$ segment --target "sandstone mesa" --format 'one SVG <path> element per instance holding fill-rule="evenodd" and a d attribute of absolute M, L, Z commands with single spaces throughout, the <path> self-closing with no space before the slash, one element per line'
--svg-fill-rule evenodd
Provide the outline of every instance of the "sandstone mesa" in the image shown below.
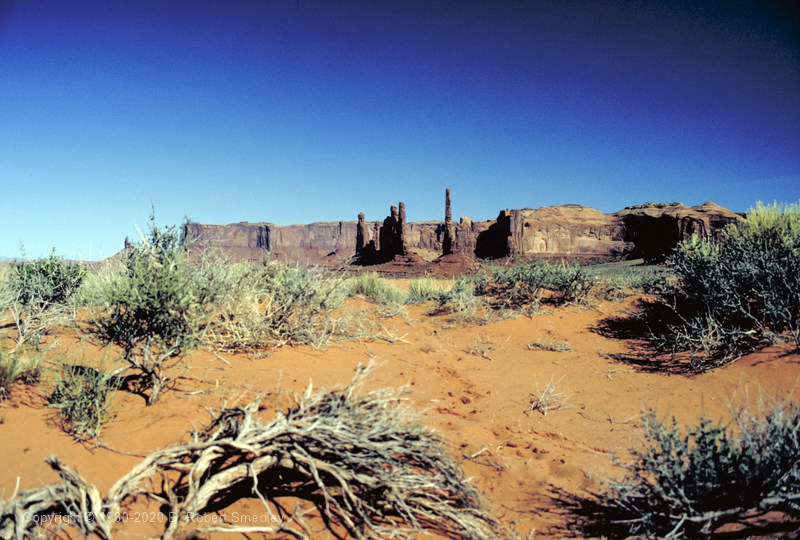
<path fill-rule="evenodd" d="M 267 222 L 218 225 L 187 223 L 183 234 L 200 246 L 220 248 L 227 256 L 237 260 L 258 260 L 267 250 L 275 257 L 304 262 L 322 262 L 333 257 L 341 259 L 354 258 L 356 263 L 365 266 L 402 261 L 421 264 L 436 257 L 454 255 L 472 259 L 495 259 L 507 257 L 533 258 L 576 259 L 584 263 L 594 263 L 641 259 L 651 262 L 661 261 L 679 242 L 693 235 L 717 235 L 725 225 L 743 217 L 711 202 L 689 207 L 679 203 L 649 203 L 629 207 L 609 215 L 594 208 L 570 204 L 558 206 L 501 210 L 495 220 L 475 221 L 463 216 L 458 223 L 452 221 L 451 194 L 448 188 L 445 199 L 445 217 L 444 221 L 406 222 L 404 202 L 391 206 L 389 215 L 382 221 L 367 222 L 362 212 L 356 221 L 320 222 L 304 225 L 279 226 Z"/>

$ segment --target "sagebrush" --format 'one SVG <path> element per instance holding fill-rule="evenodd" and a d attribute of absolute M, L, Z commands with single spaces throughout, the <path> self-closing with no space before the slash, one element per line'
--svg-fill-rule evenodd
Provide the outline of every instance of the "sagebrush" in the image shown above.
<path fill-rule="evenodd" d="M 604 488 L 584 498 L 561 493 L 559 502 L 571 507 L 573 522 L 588 536 L 668 538 L 705 538 L 729 522 L 741 524 L 777 511 L 788 518 L 783 527 L 793 529 L 800 517 L 800 406 L 795 402 L 770 398 L 764 400 L 757 410 L 742 405 L 733 409 L 733 423 L 718 423 L 704 416 L 697 425 L 681 429 L 674 417 L 669 421 L 660 420 L 656 410 L 649 408 L 642 410 L 644 445 L 633 447 L 629 457 L 616 461 L 623 474 L 619 478 L 607 481 Z"/>
<path fill-rule="evenodd" d="M 671 294 L 665 296 L 674 313 L 673 321 L 666 319 L 666 328 L 653 337 L 662 348 L 691 349 L 697 356 L 696 365 L 701 368 L 714 367 L 766 344 L 772 343 L 786 336 L 800 346 L 800 205 L 764 205 L 759 203 L 755 209 L 751 209 L 746 219 L 729 225 L 723 230 L 721 239 L 693 237 L 681 243 L 670 260 L 678 281 Z"/>

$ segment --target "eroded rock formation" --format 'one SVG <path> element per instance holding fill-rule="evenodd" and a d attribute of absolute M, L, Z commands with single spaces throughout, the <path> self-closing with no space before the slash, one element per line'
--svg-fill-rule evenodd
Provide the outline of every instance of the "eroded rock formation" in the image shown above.
<path fill-rule="evenodd" d="M 400 202 L 399 206 L 391 205 L 390 214 L 384 221 L 382 225 L 377 221 L 373 228 L 373 241 L 366 241 L 366 225 L 363 226 L 364 236 L 360 236 L 360 232 L 357 235 L 356 250 L 355 254 L 360 264 L 377 264 L 389 261 L 398 256 L 408 256 L 410 252 L 409 237 L 413 239 L 413 245 L 418 246 L 421 241 L 420 234 L 414 234 L 414 227 L 406 223 L 406 215 L 404 202 Z M 358 231 L 362 230 L 362 223 L 364 223 L 364 213 L 359 213 Z"/>
<path fill-rule="evenodd" d="M 605 214 L 595 209 L 577 205 L 569 205 L 531 209 L 501 211 L 496 221 L 480 234 L 476 242 L 475 255 L 483 259 L 510 256 L 573 257 L 602 261 L 643 258 L 650 261 L 660 261 L 681 241 L 696 233 L 701 235 L 716 234 L 727 224 L 742 218 L 729 210 L 710 202 L 699 206 L 687 207 L 680 203 L 661 204 L 651 203 L 630 207 L 613 214 Z"/>
<path fill-rule="evenodd" d="M 275 256 L 303 262 L 320 262 L 335 257 L 343 259 L 358 255 L 362 264 L 377 264 L 423 252 L 429 260 L 439 254 L 483 258 L 522 257 L 575 258 L 590 262 L 597 262 L 643 258 L 652 261 L 661 260 L 678 242 L 695 234 L 716 234 L 727 224 L 742 217 L 711 202 L 690 208 L 679 203 L 635 205 L 610 215 L 595 209 L 576 205 L 502 210 L 495 220 L 477 222 L 465 217 L 458 223 L 453 222 L 449 189 L 446 193 L 444 221 L 406 223 L 404 203 L 393 207 L 384 222 L 376 221 L 370 226 L 360 213 L 358 221 L 327 222 L 304 225 L 279 226 L 267 223 L 220 225 L 187 224 L 185 234 L 199 240 L 199 245 L 215 246 L 234 259 L 258 260 L 267 249 Z"/>
<path fill-rule="evenodd" d="M 358 214 L 355 255 L 358 256 L 363 253 L 369 241 L 369 232 L 366 225 L 364 212 Z"/>

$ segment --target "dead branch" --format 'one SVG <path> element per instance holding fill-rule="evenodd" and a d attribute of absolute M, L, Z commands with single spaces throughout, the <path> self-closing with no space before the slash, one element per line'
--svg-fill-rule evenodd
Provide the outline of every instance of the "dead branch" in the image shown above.
<path fill-rule="evenodd" d="M 270 513 L 280 514 L 286 518 L 258 529 L 262 532 L 285 533 L 297 538 L 309 538 L 309 528 L 302 511 L 287 517 L 275 499 L 288 494 L 314 504 L 327 527 L 342 527 L 356 539 L 405 538 L 429 528 L 447 536 L 477 540 L 497 538 L 499 525 L 434 433 L 421 425 L 403 402 L 404 389 L 359 391 L 374 366 L 359 367 L 352 381 L 344 388 L 294 395 L 290 406 L 267 424 L 259 420 L 259 402 L 220 410 L 206 428 L 193 433 L 193 440 L 152 453 L 112 487 L 103 501 L 95 488 L 59 464 L 62 484 L 27 492 L 2 507 L 2 538 L 16 540 L 34 532 L 35 524 L 15 521 L 20 511 L 58 511 L 57 505 L 82 514 L 115 515 L 126 501 L 140 494 L 161 502 L 176 519 L 170 519 L 162 538 L 168 539 L 192 525 L 192 517 L 223 508 L 242 498 L 259 498 Z M 81 532 L 111 539 L 107 522 L 78 522 Z M 217 524 L 211 531 L 254 532 L 253 528 Z"/>

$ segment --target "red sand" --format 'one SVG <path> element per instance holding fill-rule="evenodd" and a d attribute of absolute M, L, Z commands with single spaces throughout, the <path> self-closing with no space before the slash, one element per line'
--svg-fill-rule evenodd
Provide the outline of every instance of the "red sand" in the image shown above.
<path fill-rule="evenodd" d="M 409 401 L 421 414 L 424 424 L 439 430 L 505 526 L 524 537 L 535 528 L 537 537 L 560 534 L 550 527 L 563 522 L 545 495 L 551 485 L 575 493 L 616 471 L 611 461 L 611 452 L 623 453 L 639 438 L 639 414 L 643 405 L 656 407 L 662 416 L 674 414 L 682 424 L 696 422 L 703 413 L 716 420 L 728 418 L 727 402 L 749 388 L 750 394 L 787 395 L 799 375 L 797 354 L 785 354 L 788 348 L 773 348 L 750 355 L 716 371 L 687 376 L 636 372 L 632 366 L 610 359 L 607 353 L 631 353 L 637 344 L 601 336 L 592 330 L 604 317 L 620 315 L 633 304 L 632 298 L 623 303 L 603 303 L 595 309 L 557 308 L 549 314 L 448 329 L 444 318 L 424 316 L 424 307 L 410 307 L 400 316 L 384 321 L 385 333 L 403 339 L 395 343 L 372 341 L 345 343 L 318 352 L 305 347 L 287 347 L 257 361 L 244 354 L 222 354 L 227 364 L 204 350 L 191 356 L 191 367 L 176 388 L 163 394 L 154 406 L 146 407 L 141 397 L 119 391 L 115 419 L 103 428 L 101 438 L 107 446 L 129 453 L 145 453 L 179 441 L 194 427 L 210 419 L 204 408 L 245 402 L 260 394 L 270 404 L 279 389 L 302 390 L 313 380 L 314 389 L 349 382 L 357 365 L 376 357 L 383 364 L 373 377 L 373 386 L 392 387 L 409 384 Z M 59 480 L 43 460 L 54 453 L 104 493 L 117 479 L 127 473 L 140 459 L 75 441 L 61 430 L 56 410 L 46 408 L 41 389 L 18 386 L 0 408 L 0 463 L 0 488 L 6 495 Z M 568 398 L 567 407 L 544 414 L 530 411 L 530 395 L 537 383 L 541 389 L 551 378 Z M 102 350 L 69 331 L 62 332 L 56 351 L 79 353 L 90 359 L 100 358 Z M 527 344 L 544 339 L 569 342 L 572 352 L 532 351 Z M 491 344 L 485 358 L 466 351 L 480 340 Z M 156 534 L 157 529 L 120 523 L 124 531 Z M 246 500 L 237 504 L 237 510 L 258 508 Z M 474 460 L 463 459 L 478 453 Z"/>

